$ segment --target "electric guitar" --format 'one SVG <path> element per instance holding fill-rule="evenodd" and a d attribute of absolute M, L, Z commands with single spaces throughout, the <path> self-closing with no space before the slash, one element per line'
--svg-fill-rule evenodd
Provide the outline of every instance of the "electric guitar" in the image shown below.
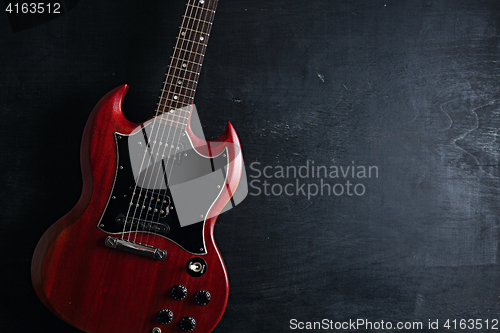
<path fill-rule="evenodd" d="M 222 318 L 228 300 L 228 281 L 225 266 L 214 240 L 213 230 L 216 218 L 231 201 L 241 177 L 243 164 L 238 137 L 230 122 L 220 138 L 210 141 L 194 136 L 192 129 L 197 119 L 193 100 L 218 0 L 188 0 L 155 115 L 142 125 L 130 122 L 122 115 L 122 102 L 129 86 L 124 85 L 112 90 L 99 101 L 87 121 L 81 144 L 81 165 L 84 183 L 81 196 L 75 207 L 47 230 L 39 241 L 33 256 L 31 272 L 34 289 L 45 306 L 66 322 L 83 331 L 92 333 L 211 332 Z"/>

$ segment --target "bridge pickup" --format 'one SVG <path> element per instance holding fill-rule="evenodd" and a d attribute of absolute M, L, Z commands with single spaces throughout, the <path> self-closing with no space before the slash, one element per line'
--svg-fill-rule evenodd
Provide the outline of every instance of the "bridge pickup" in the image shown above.
<path fill-rule="evenodd" d="M 128 241 L 109 236 L 105 239 L 105 245 L 108 247 L 117 249 L 145 256 L 151 258 L 160 260 L 164 260 L 166 258 L 167 252 L 164 250 L 145 245 L 138 244 Z"/>

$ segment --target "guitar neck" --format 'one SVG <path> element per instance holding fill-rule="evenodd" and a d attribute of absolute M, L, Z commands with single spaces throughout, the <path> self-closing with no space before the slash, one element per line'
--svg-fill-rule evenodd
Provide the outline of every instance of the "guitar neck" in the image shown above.
<path fill-rule="evenodd" d="M 161 91 L 160 100 L 156 111 L 157 115 L 190 105 L 194 104 L 194 97 L 206 49 L 218 1 L 219 0 L 188 0 L 173 52 L 164 83 Z"/>

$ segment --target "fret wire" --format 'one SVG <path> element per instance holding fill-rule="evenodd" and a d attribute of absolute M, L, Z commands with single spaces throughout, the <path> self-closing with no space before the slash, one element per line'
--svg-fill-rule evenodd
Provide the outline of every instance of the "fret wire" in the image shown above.
<path fill-rule="evenodd" d="M 159 104 L 161 105 L 168 102 L 175 103 L 181 102 L 185 102 L 189 105 L 194 97 L 183 96 L 181 97 L 180 97 L 176 100 L 172 98 L 165 97 L 161 98 L 161 100 Z M 171 107 L 170 106 L 169 111 L 172 109 L 178 108 L 176 107 Z M 166 103 L 165 105 L 167 105 Z"/>
<path fill-rule="evenodd" d="M 169 109 L 163 112 L 168 112 L 172 109 L 176 109 L 176 108 L 188 106 L 192 104 L 192 97 L 191 100 L 184 98 L 176 100 L 172 100 L 171 98 L 163 98 L 159 105 L 165 108 Z M 174 105 L 175 103 L 175 106 L 171 106 Z"/>
<path fill-rule="evenodd" d="M 162 107 L 164 110 L 162 111 L 160 112 L 164 113 L 167 113 L 172 108 L 166 104 L 161 104 L 160 102 L 159 107 Z M 177 102 L 177 105 L 181 104 L 181 107 L 183 107 L 187 106 L 192 105 L 191 103 L 181 102 Z M 167 110 L 164 109 L 169 109 Z M 159 108 L 158 109 L 159 111 Z"/>
<path fill-rule="evenodd" d="M 174 116 L 175 117 L 186 119 L 189 119 L 189 117 L 185 117 L 180 115 L 174 115 L 169 112 L 168 111 L 167 116 L 168 116 L 172 117 L 172 120 Z M 166 118 L 169 119 L 168 117 Z"/>
<path fill-rule="evenodd" d="M 166 99 L 168 100 L 163 100 L 162 102 L 158 103 L 158 110 L 161 106 L 162 110 L 162 113 L 167 113 L 171 110 L 176 108 L 185 107 L 193 104 L 192 99 L 191 101 L 183 100 L 185 99 L 173 101 L 170 99 Z"/>
<path fill-rule="evenodd" d="M 187 96 L 183 95 L 185 96 L 179 96 L 178 99 L 173 99 L 173 95 L 172 97 L 160 97 L 160 103 L 159 101 L 160 106 L 162 103 L 170 102 L 173 103 L 186 102 L 188 106 L 189 105 L 192 104 L 193 96 Z M 180 108 L 185 106 L 179 106 L 181 107 L 176 106 L 174 107 L 170 107 L 169 110 L 174 109 L 174 110 Z"/>
<path fill-rule="evenodd" d="M 201 67 L 203 62 L 203 59 L 198 59 L 193 56 L 188 58 L 187 56 L 186 58 L 186 54 L 177 54 L 177 53 L 169 57 L 178 62 L 177 64 L 181 63 L 180 64 L 184 69 L 189 68 L 194 70 L 198 70 L 197 66 Z"/>
<path fill-rule="evenodd" d="M 214 10 L 217 4 L 218 0 L 208 0 L 206 1 L 207 3 L 207 7 L 213 7 Z M 188 4 L 194 3 L 198 3 L 200 1 L 198 0 L 194 0 L 192 1 L 188 1 Z"/>
<path fill-rule="evenodd" d="M 172 56 L 169 58 L 175 59 L 180 61 L 189 63 L 194 64 L 197 66 L 201 66 L 202 65 L 201 63 L 188 60 Z"/>
<path fill-rule="evenodd" d="M 184 83 L 179 84 L 177 83 L 168 83 L 172 86 L 176 86 L 174 87 L 181 89 L 186 89 L 192 91 L 194 93 L 196 90 L 196 86 L 194 83 L 191 87 L 191 85 L 184 85 Z M 186 84 L 191 84 L 189 83 L 188 83 Z"/>
<path fill-rule="evenodd" d="M 193 40 L 185 39 L 187 38 L 178 37 L 179 40 L 186 41 L 189 43 L 197 44 L 203 46 L 201 47 L 205 47 L 208 45 L 204 43 L 197 42 Z"/>
<path fill-rule="evenodd" d="M 182 91 L 182 89 L 193 91 L 195 91 L 195 88 L 191 88 L 183 85 L 181 83 L 180 85 L 176 83 L 172 83 L 174 82 L 170 83 L 171 86 L 173 86 L 177 87 L 179 91 Z"/>
<path fill-rule="evenodd" d="M 174 110 L 182 112 L 187 112 L 185 113 L 190 114 L 190 111 L 186 110 L 181 109 L 183 108 L 177 108 L 179 109 L 174 109 Z"/>
<path fill-rule="evenodd" d="M 187 49 L 187 48 L 191 47 L 188 45 L 184 46 L 180 47 L 175 47 L 174 50 L 172 57 L 176 58 L 176 60 L 186 61 L 196 63 L 200 66 L 203 61 L 204 55 L 205 54 L 197 52 L 193 50 L 195 48 Z M 200 51 L 204 52 L 205 50 L 204 49 L 200 50 Z M 175 56 L 177 55 L 178 57 Z"/>
<path fill-rule="evenodd" d="M 164 91 L 164 93 L 171 94 L 175 96 L 181 97 L 188 98 L 192 99 L 193 97 L 188 95 L 180 94 L 181 93 L 170 92 Z M 164 99 L 167 100 L 168 98 L 169 97 L 164 97 L 160 96 L 160 99 Z"/>
<path fill-rule="evenodd" d="M 181 83 L 180 85 L 174 82 L 171 82 L 167 81 L 170 85 L 174 85 L 178 87 L 187 87 Z M 182 80 L 182 79 L 180 71 L 179 71 L 178 75 L 173 75 L 178 78 L 175 80 Z M 193 84 L 193 88 L 190 88 L 190 90 L 195 89 L 197 84 Z M 161 89 L 165 89 L 167 87 L 165 87 Z M 195 74 L 190 74 L 193 75 Z M 184 74 L 186 74 L 185 72 Z"/>
<path fill-rule="evenodd" d="M 200 63 L 200 65 L 205 57 L 203 54 L 197 54 L 193 51 L 185 48 L 179 48 L 175 50 L 172 56 L 178 56 L 178 58 Z M 186 45 L 187 48 L 190 45 Z"/>
<path fill-rule="evenodd" d="M 181 52 L 188 52 L 193 54 L 197 56 L 204 57 L 204 54 L 200 53 L 185 49 L 177 47 L 175 47 L 174 50 L 179 50 Z"/>
<path fill-rule="evenodd" d="M 173 107 L 165 103 L 171 102 L 171 100 L 168 100 L 158 104 L 158 105 L 164 109 L 162 112 L 167 113 L 172 109 L 173 109 Z M 181 105 L 175 107 L 185 107 L 193 104 L 191 102 L 183 101 L 176 101 L 176 105 Z"/>
<path fill-rule="evenodd" d="M 186 26 L 182 26 L 180 30 L 181 30 L 179 35 L 182 36 L 187 35 L 187 33 L 193 33 L 200 35 L 195 37 L 201 37 L 208 38 L 210 35 L 210 29 L 203 30 L 199 29 L 197 30 Z M 184 33 L 184 35 L 181 34 Z M 206 24 L 205 22 L 204 24 Z M 207 30 L 209 31 L 206 31 Z"/>
<path fill-rule="evenodd" d="M 174 73 L 167 75 L 169 76 L 176 79 L 177 80 L 187 80 L 191 82 L 195 82 L 194 84 L 196 88 L 196 86 L 198 83 L 198 81 L 199 75 L 198 75 L 191 73 L 182 73 L 180 69 L 171 67 Z M 167 83 L 172 83 L 171 81 L 167 81 Z M 165 82 L 166 81 L 162 82 L 165 83 Z"/>
<path fill-rule="evenodd" d="M 190 31 L 201 35 L 205 35 L 206 36 L 201 36 L 199 37 L 204 37 L 209 35 L 211 30 L 211 25 L 208 24 L 208 22 L 204 22 L 200 20 L 196 20 L 196 21 L 190 22 L 186 22 L 184 26 L 180 29 L 185 28 L 186 30 L 190 30 Z M 199 23 L 195 22 L 199 21 Z"/>
<path fill-rule="evenodd" d="M 185 78 L 176 78 L 177 80 L 188 81 L 193 83 L 196 84 L 199 82 Z M 165 76 L 170 77 L 174 78 L 175 77 L 171 74 L 168 74 Z"/>
<path fill-rule="evenodd" d="M 173 92 L 167 91 L 163 91 L 163 94 L 159 97 L 160 103 L 164 100 L 167 101 L 171 100 L 172 102 L 176 102 L 181 100 L 182 99 L 192 99 L 194 98 L 194 94 L 188 95 L 181 94 Z M 172 98 L 177 95 L 177 99 Z M 176 109 L 178 108 L 174 108 L 172 109 Z"/>
<path fill-rule="evenodd" d="M 212 20 L 213 14 L 214 16 L 215 11 L 202 7 L 203 6 L 199 7 L 193 6 L 191 5 L 192 8 L 195 8 L 195 11 L 191 10 L 190 17 L 191 15 L 191 18 L 199 19 L 200 18 L 207 18 L 210 20 Z M 187 11 L 189 7 L 189 5 L 188 4 Z M 206 21 L 209 22 L 211 21 Z M 200 10 L 201 8 L 201 12 Z"/>
<path fill-rule="evenodd" d="M 176 113 L 180 112 L 184 112 L 188 114 L 185 116 L 189 117 L 190 111 L 184 110 L 182 110 L 183 107 L 179 108 L 170 108 L 169 111 L 167 111 L 165 112 L 169 114 L 167 115 L 181 117 L 188 119 L 187 118 Z M 160 96 L 160 100 L 157 104 L 156 102 L 157 107 L 159 105 L 166 106 L 161 104 L 162 102 L 161 103 L 162 98 Z M 171 111 L 175 111 L 175 113 L 171 113 Z"/>
<path fill-rule="evenodd" d="M 181 79 L 189 75 L 190 79 L 192 76 L 193 81 L 198 81 L 199 75 L 199 73 L 197 72 L 188 71 L 191 73 L 189 73 L 185 70 L 176 67 L 171 65 L 170 68 L 174 70 L 174 73 L 170 75 L 175 76 L 176 76 Z"/>
<path fill-rule="evenodd" d="M 157 112 L 161 112 L 163 114 L 167 114 L 169 111 L 170 107 L 168 105 L 164 104 L 159 104 L 157 108 Z M 180 103 L 183 104 L 182 107 L 190 105 L 189 103 Z M 159 109 L 161 108 L 162 110 Z"/>
<path fill-rule="evenodd" d="M 188 6 L 194 7 L 198 9 L 202 9 L 206 11 L 206 12 L 210 14 L 215 13 L 215 11 L 210 9 L 208 9 L 201 7 L 196 7 L 192 5 L 188 5 Z"/>
<path fill-rule="evenodd" d="M 181 84 L 181 85 L 173 83 L 169 84 L 172 86 L 174 86 L 180 90 L 184 89 L 187 90 L 193 91 L 193 92 L 197 90 L 194 88 L 187 87 Z"/>
<path fill-rule="evenodd" d="M 160 118 L 159 121 L 162 122 L 171 123 L 175 123 L 185 126 L 187 125 L 187 123 L 179 122 L 172 120 L 168 120 Z"/>
<path fill-rule="evenodd" d="M 215 10 L 209 9 L 202 7 L 196 6 L 188 3 L 187 6 L 189 6 L 197 9 L 201 9 L 207 11 L 211 13 L 215 13 Z"/>
<path fill-rule="evenodd" d="M 190 119 L 187 117 L 185 117 L 178 115 L 171 114 L 169 110 L 169 112 L 165 112 L 165 116 L 160 117 L 163 119 L 170 119 L 167 117 L 172 117 L 173 120 L 173 117 L 183 118 L 186 119 Z"/>
<path fill-rule="evenodd" d="M 198 75 L 200 74 L 197 72 L 192 71 L 182 68 L 177 67 L 175 66 L 171 66 L 172 68 L 177 69 L 181 71 L 183 71 L 191 73 Z"/>
<path fill-rule="evenodd" d="M 202 31 L 196 30 L 186 27 L 181 27 L 181 31 L 183 29 L 192 31 L 193 32 L 201 34 L 208 36 L 210 35 L 209 33 Z"/>
<path fill-rule="evenodd" d="M 187 19 L 190 20 L 194 20 L 202 22 L 202 23 L 211 25 L 214 23 L 210 22 L 203 20 L 195 18 L 192 18 L 191 16 L 191 18 L 184 15 L 182 17 Z"/>
<path fill-rule="evenodd" d="M 183 85 L 181 82 L 181 84 L 177 83 L 174 83 L 170 82 L 169 85 L 173 86 L 180 89 L 184 89 L 194 91 L 192 92 L 196 91 L 196 85 L 193 85 L 193 87 Z"/>
<path fill-rule="evenodd" d="M 170 110 L 165 112 L 165 114 L 169 113 L 167 114 L 172 115 L 170 112 L 172 110 L 183 112 L 186 112 L 189 116 L 190 112 L 191 111 L 183 110 L 181 109 L 183 108 L 180 108 L 176 109 L 170 109 Z M 159 105 L 159 103 L 156 104 Z M 164 106 L 163 104 L 162 106 Z M 180 117 L 182 117 L 181 115 Z"/>
<path fill-rule="evenodd" d="M 173 118 L 168 118 L 168 116 L 172 116 L 171 115 L 169 111 L 165 111 L 161 117 L 159 118 L 161 119 L 171 121 L 177 121 L 172 117 Z M 176 116 L 177 117 L 180 119 L 176 119 L 180 121 L 181 121 L 180 117 L 181 118 L 188 120 L 186 119 L 190 119 L 188 117 Z"/>

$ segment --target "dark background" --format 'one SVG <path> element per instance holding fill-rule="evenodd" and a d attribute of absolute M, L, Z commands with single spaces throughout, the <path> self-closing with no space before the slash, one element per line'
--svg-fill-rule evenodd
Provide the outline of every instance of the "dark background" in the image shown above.
<path fill-rule="evenodd" d="M 424 0 L 381 1 L 377 0 L 226 0 L 220 1 L 195 101 L 207 139 L 217 138 L 230 120 L 239 134 L 249 177 L 257 175 L 248 167 L 258 160 L 262 166 L 300 166 L 311 160 L 317 165 L 378 165 L 380 177 L 362 181 L 367 190 L 364 196 L 256 196 L 253 189 L 243 203 L 220 217 L 214 232 L 229 272 L 230 296 L 226 312 L 215 332 L 289 332 L 292 317 L 302 321 L 365 319 L 376 321 L 419 321 L 455 319 L 494 319 L 500 317 L 499 204 L 500 167 L 480 167 L 476 164 L 499 164 L 500 132 L 500 1 Z M 30 275 L 31 256 L 39 238 L 47 228 L 76 204 L 81 190 L 79 146 L 84 124 L 94 105 L 109 90 L 127 82 L 131 87 L 124 103 L 125 112 L 132 121 L 144 121 L 153 113 L 184 6 L 184 1 L 111 1 L 83 0 L 58 18 L 14 33 L 24 23 L 0 13 L 0 111 L 2 115 L 0 177 L 1 332 L 78 332 L 45 309 L 32 290 Z M 296 179 L 272 179 L 267 181 L 284 185 Z"/>

